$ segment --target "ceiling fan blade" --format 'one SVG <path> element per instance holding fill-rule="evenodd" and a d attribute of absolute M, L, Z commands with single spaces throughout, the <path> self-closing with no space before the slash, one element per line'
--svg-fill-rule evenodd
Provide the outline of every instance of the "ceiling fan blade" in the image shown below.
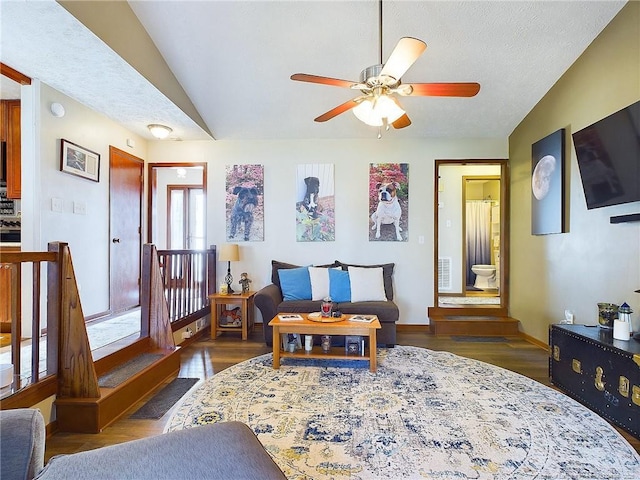
<path fill-rule="evenodd" d="M 358 83 L 358 82 L 351 81 L 321 76 L 300 73 L 296 73 L 291 76 L 291 80 L 313 83 L 335 86 L 340 87 L 351 88 L 351 86 Z"/>
<path fill-rule="evenodd" d="M 392 123 L 392 125 L 395 129 L 399 129 L 407 127 L 411 125 L 411 121 L 406 113 Z"/>
<path fill-rule="evenodd" d="M 381 76 L 390 76 L 398 81 L 424 51 L 427 47 L 426 43 L 418 39 L 410 37 L 401 38 L 388 59 L 380 73 Z"/>
<path fill-rule="evenodd" d="M 314 121 L 319 122 L 324 122 L 333 118 L 338 115 L 343 113 L 355 107 L 359 104 L 363 97 L 358 97 L 358 98 L 350 100 L 336 107 L 321 115 L 314 119 Z"/>
<path fill-rule="evenodd" d="M 473 97 L 480 91 L 480 84 L 471 82 L 469 83 L 414 83 L 410 84 L 413 89 L 411 96 L 443 96 L 466 97 Z"/>

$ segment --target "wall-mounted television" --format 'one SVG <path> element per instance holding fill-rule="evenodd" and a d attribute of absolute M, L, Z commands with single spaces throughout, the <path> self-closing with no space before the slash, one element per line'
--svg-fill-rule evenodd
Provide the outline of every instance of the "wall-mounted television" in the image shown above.
<path fill-rule="evenodd" d="M 572 134 L 575 149 L 587 206 L 590 209 L 632 202 L 640 201 L 640 101 L 639 101 L 587 127 Z"/>

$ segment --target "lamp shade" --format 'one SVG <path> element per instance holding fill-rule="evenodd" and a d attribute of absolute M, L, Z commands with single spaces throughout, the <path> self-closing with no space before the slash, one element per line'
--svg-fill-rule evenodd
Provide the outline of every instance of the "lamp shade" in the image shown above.
<path fill-rule="evenodd" d="M 236 244 L 223 244 L 220 248 L 218 260 L 221 261 L 239 261 L 239 246 Z"/>

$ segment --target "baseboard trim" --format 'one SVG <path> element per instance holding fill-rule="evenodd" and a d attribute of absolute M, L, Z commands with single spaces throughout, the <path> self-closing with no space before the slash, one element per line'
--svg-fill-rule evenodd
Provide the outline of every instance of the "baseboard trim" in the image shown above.
<path fill-rule="evenodd" d="M 426 324 L 396 324 L 396 331 L 406 333 L 418 333 L 423 332 L 430 333 L 431 329 L 430 330 L 430 325 Z"/>
<path fill-rule="evenodd" d="M 544 342 L 541 341 L 536 338 L 529 335 L 523 332 L 521 332 L 521 334 L 522 338 L 530 343 L 539 347 L 542 348 L 548 352 L 550 351 L 549 346 L 549 345 Z"/>
<path fill-rule="evenodd" d="M 53 421 L 45 426 L 45 438 L 48 439 L 55 434 L 58 433 L 58 427 L 57 420 L 53 420 Z"/>

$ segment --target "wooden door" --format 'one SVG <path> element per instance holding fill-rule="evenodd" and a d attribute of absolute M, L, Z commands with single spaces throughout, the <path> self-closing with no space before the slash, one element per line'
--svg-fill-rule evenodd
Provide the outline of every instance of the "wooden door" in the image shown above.
<path fill-rule="evenodd" d="M 126 310 L 138 306 L 140 302 L 141 242 L 143 171 L 143 160 L 111 146 L 110 151 L 110 231 L 111 235 L 110 250 L 110 309 L 112 313 Z"/>
<path fill-rule="evenodd" d="M 19 199 L 21 195 L 21 100 L 9 100 L 7 103 L 7 160 L 6 164 L 7 186 L 7 198 Z"/>

